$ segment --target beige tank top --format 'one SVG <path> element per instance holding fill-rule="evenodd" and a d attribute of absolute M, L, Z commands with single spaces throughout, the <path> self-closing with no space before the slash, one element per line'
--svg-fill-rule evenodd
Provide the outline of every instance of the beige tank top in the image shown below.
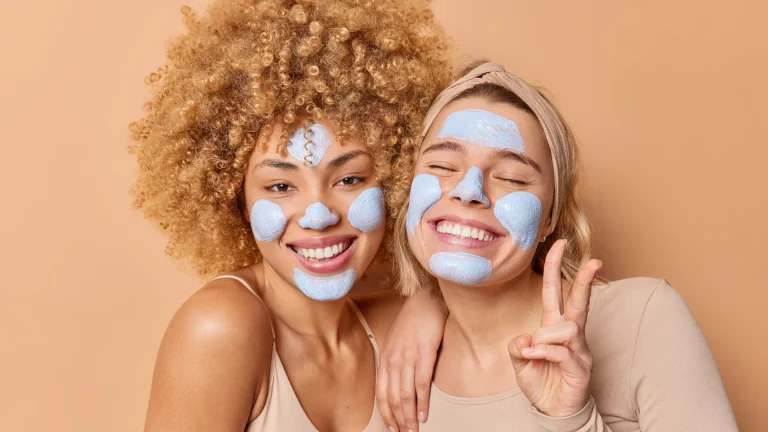
<path fill-rule="evenodd" d="M 247 425 L 245 432 L 275 432 L 280 431 L 303 432 L 318 432 L 317 428 L 313 425 L 301 406 L 278 355 L 274 341 L 275 335 L 273 326 L 272 331 L 273 339 L 270 369 L 270 379 L 266 401 L 263 409 L 256 419 Z M 348 298 L 348 304 L 361 323 L 372 345 L 375 356 L 376 371 L 379 365 L 379 353 L 375 337 L 363 315 L 353 301 Z M 388 432 L 374 398 L 374 405 L 372 414 L 368 424 L 362 432 Z M 246 281 L 239 277 L 230 275 L 223 275 L 214 279 L 228 278 L 236 280 L 243 285 L 260 300 L 269 314 L 265 303 Z"/>

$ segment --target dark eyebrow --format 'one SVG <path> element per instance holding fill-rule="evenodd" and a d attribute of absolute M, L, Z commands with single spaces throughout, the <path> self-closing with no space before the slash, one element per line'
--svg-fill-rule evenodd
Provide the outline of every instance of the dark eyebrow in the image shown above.
<path fill-rule="evenodd" d="M 252 171 L 260 167 L 270 167 L 280 169 L 282 170 L 297 171 L 299 167 L 289 162 L 277 159 L 265 159 L 255 165 Z"/>
<path fill-rule="evenodd" d="M 539 164 L 532 159 L 522 154 L 506 149 L 495 149 L 491 156 L 495 159 L 509 159 L 516 160 L 523 163 L 533 167 L 537 171 L 542 174 L 542 170 Z"/>
<path fill-rule="evenodd" d="M 337 168 L 345 164 L 351 160 L 359 156 L 363 155 L 372 156 L 369 152 L 361 150 L 354 150 L 356 151 L 351 151 L 344 154 L 330 161 L 327 165 L 331 168 Z"/>
<path fill-rule="evenodd" d="M 424 150 L 422 154 L 425 154 L 434 151 L 446 150 L 449 151 L 459 152 L 465 155 L 468 153 L 464 145 L 458 143 L 453 141 L 444 141 L 442 142 L 436 143 L 428 147 Z"/>

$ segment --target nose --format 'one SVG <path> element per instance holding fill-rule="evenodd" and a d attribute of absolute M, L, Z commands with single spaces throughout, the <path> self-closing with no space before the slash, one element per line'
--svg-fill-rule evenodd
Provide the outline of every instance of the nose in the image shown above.
<path fill-rule="evenodd" d="M 479 167 L 473 166 L 467 172 L 464 178 L 449 194 L 450 197 L 459 199 L 464 203 L 480 203 L 486 208 L 490 208 L 490 202 L 483 192 L 483 172 Z"/>
<path fill-rule="evenodd" d="M 302 228 L 316 230 L 320 231 L 330 226 L 336 225 L 340 220 L 339 216 L 334 214 L 323 204 L 319 202 L 315 202 L 307 207 L 305 213 L 298 223 Z"/>

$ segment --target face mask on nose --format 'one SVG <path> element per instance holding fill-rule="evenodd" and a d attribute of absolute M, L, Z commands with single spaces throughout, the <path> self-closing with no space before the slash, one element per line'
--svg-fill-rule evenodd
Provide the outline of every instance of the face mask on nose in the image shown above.
<path fill-rule="evenodd" d="M 475 201 L 481 203 L 486 208 L 490 208 L 490 202 L 483 192 L 483 171 L 479 168 L 474 166 L 469 169 L 464 178 L 449 194 L 450 197 L 459 198 L 462 202 L 467 203 Z"/>
<path fill-rule="evenodd" d="M 299 224 L 302 228 L 316 230 L 322 230 L 330 226 L 336 225 L 339 221 L 339 217 L 335 215 L 323 204 L 319 202 L 316 202 L 307 207 L 304 216 L 300 219 Z"/>

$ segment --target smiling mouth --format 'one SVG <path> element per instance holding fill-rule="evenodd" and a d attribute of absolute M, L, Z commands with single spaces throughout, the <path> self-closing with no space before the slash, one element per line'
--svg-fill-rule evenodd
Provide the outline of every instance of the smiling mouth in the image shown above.
<path fill-rule="evenodd" d="M 332 259 L 347 250 L 353 244 L 356 239 L 345 240 L 330 246 L 311 248 L 300 248 L 294 245 L 289 245 L 290 248 L 298 255 L 311 261 L 320 261 Z"/>
<path fill-rule="evenodd" d="M 498 244 L 505 236 L 484 223 L 474 220 L 463 219 L 452 215 L 445 215 L 433 219 L 428 222 L 429 226 L 441 242 L 450 245 L 468 249 L 476 249 L 489 247 Z"/>
<path fill-rule="evenodd" d="M 330 236 L 328 237 L 314 238 L 306 239 L 287 244 L 294 254 L 295 259 L 307 270 L 314 273 L 325 274 L 337 272 L 346 266 L 352 257 L 357 245 L 357 237 L 353 236 Z"/>

